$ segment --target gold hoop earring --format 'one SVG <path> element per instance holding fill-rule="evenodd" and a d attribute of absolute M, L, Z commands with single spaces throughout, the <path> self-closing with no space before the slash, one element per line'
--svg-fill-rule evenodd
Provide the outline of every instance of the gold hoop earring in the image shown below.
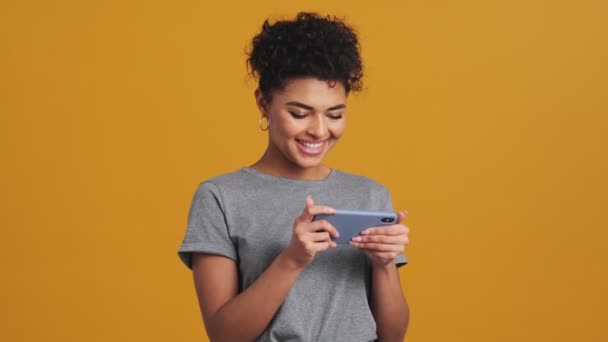
<path fill-rule="evenodd" d="M 259 128 L 263 131 L 267 131 L 269 129 L 270 119 L 269 119 L 264 116 L 261 116 L 259 120 Z M 264 128 L 262 125 L 262 119 L 265 118 L 266 118 L 267 121 L 267 126 Z"/>

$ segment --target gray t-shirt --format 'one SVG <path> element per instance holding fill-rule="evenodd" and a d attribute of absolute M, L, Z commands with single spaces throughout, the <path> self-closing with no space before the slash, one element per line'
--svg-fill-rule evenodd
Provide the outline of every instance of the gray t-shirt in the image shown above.
<path fill-rule="evenodd" d="M 291 241 L 294 220 L 300 215 L 305 206 L 306 197 L 311 194 L 315 204 L 330 206 L 337 209 L 393 211 L 390 195 L 384 186 L 366 177 L 349 174 L 335 169 L 324 180 L 301 180 L 278 177 L 260 173 L 247 166 L 234 172 L 218 176 L 200 184 L 194 195 L 189 213 L 187 231 L 177 253 L 182 261 L 191 269 L 191 251 L 220 255 L 234 260 L 238 266 L 241 291 L 249 287 Z M 319 253 L 300 275 L 281 306 L 257 341 L 372 341 L 376 339 L 376 326 L 370 307 L 371 265 L 366 254 L 350 245 L 339 246 Z M 401 253 L 396 260 L 397 267 L 406 264 L 408 260 Z"/>

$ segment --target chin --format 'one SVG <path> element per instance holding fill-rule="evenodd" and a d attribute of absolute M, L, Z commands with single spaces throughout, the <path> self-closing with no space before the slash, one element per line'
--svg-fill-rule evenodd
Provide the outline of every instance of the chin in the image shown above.
<path fill-rule="evenodd" d="M 300 156 L 295 156 L 297 157 L 291 159 L 292 163 L 296 166 L 303 169 L 309 169 L 316 168 L 322 165 L 322 162 L 325 156 L 324 155 L 313 158 L 307 158 Z"/>
<path fill-rule="evenodd" d="M 298 157 L 299 158 L 290 158 L 291 163 L 297 168 L 306 169 L 314 168 L 320 166 L 322 163 L 322 159 L 321 159 L 317 161 L 312 161 L 302 160 L 302 159 Z"/>

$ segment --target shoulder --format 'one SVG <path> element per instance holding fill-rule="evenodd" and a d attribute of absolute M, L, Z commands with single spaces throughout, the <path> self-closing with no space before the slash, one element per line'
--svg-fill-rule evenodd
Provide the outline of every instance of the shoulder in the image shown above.
<path fill-rule="evenodd" d="M 351 173 L 340 170 L 334 169 L 336 173 L 335 177 L 338 183 L 354 187 L 362 190 L 365 189 L 372 192 L 384 193 L 388 193 L 388 189 L 381 183 L 367 176 Z"/>
<path fill-rule="evenodd" d="M 334 192 L 335 205 L 343 209 L 382 211 L 392 211 L 392 202 L 390 193 L 384 185 L 377 181 L 367 176 L 345 172 L 340 170 L 336 170 L 334 187 L 332 189 Z"/>
<path fill-rule="evenodd" d="M 247 184 L 251 184 L 251 176 L 246 172 L 245 167 L 237 170 L 217 175 L 205 180 L 202 180 L 199 184 L 199 189 L 205 191 L 209 191 L 220 192 L 226 189 L 243 187 L 242 186 Z"/>
<path fill-rule="evenodd" d="M 213 184 L 218 187 L 229 186 L 235 183 L 238 183 L 244 181 L 248 174 L 245 170 L 245 168 L 241 168 L 233 171 L 217 175 L 213 177 L 203 181 L 202 183 L 209 183 Z"/>
<path fill-rule="evenodd" d="M 263 178 L 257 176 L 245 167 L 234 171 L 214 176 L 199 183 L 196 192 L 196 197 L 209 198 L 213 198 L 223 207 L 234 202 L 240 202 L 246 198 L 254 198 L 265 191 L 269 191 L 269 184 L 265 183 Z"/>
<path fill-rule="evenodd" d="M 211 197 L 221 201 L 222 193 L 232 188 L 238 188 L 243 181 L 244 175 L 241 169 L 234 171 L 214 176 L 200 181 L 195 191 L 195 198 L 204 198 Z"/>

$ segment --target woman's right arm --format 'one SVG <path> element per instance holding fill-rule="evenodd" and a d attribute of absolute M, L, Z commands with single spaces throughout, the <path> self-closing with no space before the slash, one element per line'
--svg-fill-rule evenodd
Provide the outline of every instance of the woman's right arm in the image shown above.
<path fill-rule="evenodd" d="M 295 221 L 291 243 L 247 289 L 238 294 L 238 268 L 234 261 L 222 256 L 199 253 L 193 253 L 192 260 L 194 283 L 207 333 L 212 341 L 253 341 L 264 331 L 289 292 L 301 272 L 312 260 L 317 252 L 336 246 L 330 236 L 337 237 L 337 230 L 325 221 L 311 222 L 314 215 L 332 213 L 334 209 L 323 206 L 315 206 L 310 196 L 303 212 Z"/>

